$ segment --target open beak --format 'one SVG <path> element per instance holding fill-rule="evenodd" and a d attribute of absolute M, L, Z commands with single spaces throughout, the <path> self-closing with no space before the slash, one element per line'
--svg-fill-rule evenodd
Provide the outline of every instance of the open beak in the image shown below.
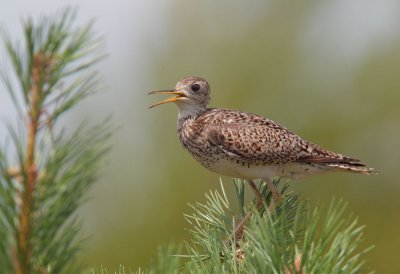
<path fill-rule="evenodd" d="M 172 94 L 177 96 L 173 97 L 172 97 L 165 100 L 159 102 L 153 105 L 149 106 L 149 108 L 152 108 L 159 105 L 166 103 L 174 102 L 182 100 L 186 97 L 184 93 L 180 91 L 176 90 L 162 90 L 160 91 L 153 91 L 148 93 L 148 95 L 153 94 Z"/>

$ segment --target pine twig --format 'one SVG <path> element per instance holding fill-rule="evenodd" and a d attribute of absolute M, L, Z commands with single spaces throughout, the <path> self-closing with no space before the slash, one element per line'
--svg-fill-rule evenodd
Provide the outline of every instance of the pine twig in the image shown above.
<path fill-rule="evenodd" d="M 44 54 L 39 53 L 33 56 L 32 81 L 31 93 L 29 97 L 28 120 L 28 126 L 27 141 L 24 165 L 24 174 L 26 174 L 22 182 L 23 186 L 23 190 L 20 196 L 21 201 L 20 206 L 21 206 L 19 220 L 19 234 L 17 240 L 17 249 L 14 250 L 18 253 L 13 257 L 17 258 L 15 262 L 16 274 L 29 273 L 30 271 L 30 265 L 31 247 L 29 239 L 31 235 L 32 226 L 31 215 L 33 203 L 32 204 L 33 195 L 38 173 L 35 161 L 35 151 L 39 126 L 40 117 L 42 112 L 41 106 L 42 94 L 43 94 L 42 85 L 43 81 L 46 77 L 46 72 L 50 64 L 51 58 L 44 55 Z"/>

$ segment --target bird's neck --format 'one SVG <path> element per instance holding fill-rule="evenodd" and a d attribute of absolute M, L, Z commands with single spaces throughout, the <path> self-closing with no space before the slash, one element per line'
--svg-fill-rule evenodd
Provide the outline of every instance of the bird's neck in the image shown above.
<path fill-rule="evenodd" d="M 184 119 L 183 120 L 187 119 L 191 117 L 196 117 L 200 115 L 205 112 L 207 111 L 206 107 L 202 106 L 193 105 L 189 104 L 178 104 L 179 111 L 178 114 L 178 120 Z"/>

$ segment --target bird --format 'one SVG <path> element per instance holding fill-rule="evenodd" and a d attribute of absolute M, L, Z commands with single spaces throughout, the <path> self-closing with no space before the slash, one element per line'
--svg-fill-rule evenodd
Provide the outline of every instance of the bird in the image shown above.
<path fill-rule="evenodd" d="M 236 110 L 208 107 L 211 99 L 211 91 L 209 83 L 201 77 L 187 77 L 180 80 L 173 89 L 153 91 L 148 94 L 169 94 L 174 96 L 150 106 L 152 108 L 167 103 L 175 103 L 178 108 L 177 133 L 181 144 L 198 162 L 206 168 L 221 175 L 236 178 L 240 178 L 248 182 L 255 195 L 258 206 L 264 202 L 259 190 L 255 184 L 255 180 L 260 179 L 266 182 L 276 205 L 282 200 L 280 194 L 272 182 L 274 178 L 300 179 L 312 175 L 334 172 L 350 172 L 371 175 L 377 173 L 373 168 L 369 168 L 359 160 L 336 153 L 306 140 L 279 124 L 260 115 Z"/>

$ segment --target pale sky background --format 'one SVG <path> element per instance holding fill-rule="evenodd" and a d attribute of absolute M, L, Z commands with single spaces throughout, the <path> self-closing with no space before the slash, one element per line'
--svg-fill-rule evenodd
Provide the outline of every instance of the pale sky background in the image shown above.
<path fill-rule="evenodd" d="M 77 22 L 86 22 L 91 18 L 97 18 L 95 27 L 99 34 L 105 35 L 106 48 L 109 58 L 102 62 L 100 68 L 110 89 L 103 97 L 108 102 L 115 102 L 108 106 L 113 113 L 121 111 L 125 108 L 134 108 L 141 104 L 141 100 L 127 101 L 120 95 L 116 97 L 114 91 L 127 94 L 137 91 L 142 87 L 148 86 L 151 81 L 148 69 L 153 58 L 152 51 L 162 55 L 163 41 L 166 37 L 165 30 L 166 10 L 169 1 L 165 0 L 149 1 L 124 1 L 120 0 L 112 1 L 76 1 L 70 0 L 58 1 L 43 0 L 35 1 L 2 1 L 0 12 L 0 26 L 8 31 L 16 39 L 21 37 L 21 19 L 27 16 L 31 16 L 35 18 L 44 13 L 49 14 L 67 5 L 80 8 Z M 304 26 L 304 31 L 299 38 L 300 48 L 307 54 L 314 56 L 316 61 L 318 55 L 331 56 L 331 61 L 329 65 L 334 73 L 340 74 L 336 67 L 345 64 L 349 66 L 356 62 L 372 47 L 380 47 L 385 44 L 389 45 L 391 41 L 399 31 L 400 19 L 400 2 L 396 0 L 338 0 L 334 1 L 322 1 L 315 9 L 314 14 Z M 12 116 L 13 107 L 7 94 L 3 89 L 0 93 L 0 118 Z M 4 137 L 4 127 L 0 126 L 0 138 Z M 126 64 L 126 59 L 134 59 L 136 63 Z M 4 62 L 4 51 L 2 51 L 1 62 Z M 176 79 L 171 79 L 172 84 Z M 133 87 L 127 90 L 127 86 Z M 321 64 L 312 64 L 316 66 Z"/>

